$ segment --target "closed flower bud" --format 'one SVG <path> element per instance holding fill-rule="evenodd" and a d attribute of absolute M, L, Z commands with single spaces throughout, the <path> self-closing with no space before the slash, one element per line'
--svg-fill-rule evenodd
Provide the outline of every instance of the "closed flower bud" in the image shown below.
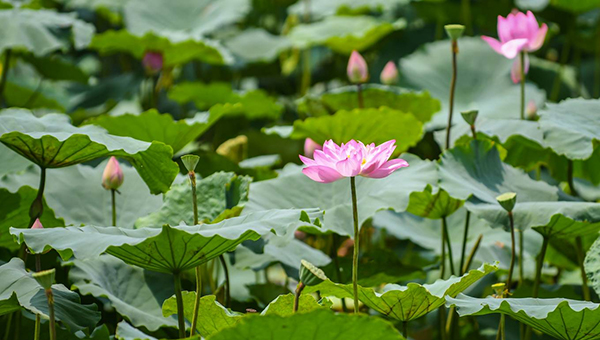
<path fill-rule="evenodd" d="M 348 62 L 347 69 L 347 75 L 350 82 L 356 84 L 365 83 L 368 79 L 369 75 L 368 72 L 368 68 L 366 62 L 362 56 L 355 50 L 354 50 L 351 55 Z"/>
<path fill-rule="evenodd" d="M 161 52 L 148 51 L 143 55 L 142 63 L 147 72 L 151 74 L 155 74 L 161 71 L 163 67 L 163 56 Z"/>
<path fill-rule="evenodd" d="M 398 74 L 398 70 L 394 62 L 390 61 L 385 65 L 385 66 L 381 73 L 380 77 L 381 83 L 385 84 L 386 85 L 393 85 L 397 83 L 398 81 L 399 76 Z"/>
<path fill-rule="evenodd" d="M 124 175 L 117 160 L 114 156 L 111 156 L 104 170 L 102 180 L 102 185 L 105 189 L 110 190 L 117 190 L 122 184 L 124 179 Z"/>
<path fill-rule="evenodd" d="M 40 218 L 37 218 L 31 228 L 32 229 L 44 229 L 43 225 L 42 224 L 39 219 Z"/>
<path fill-rule="evenodd" d="M 526 114 L 527 118 L 531 120 L 535 119 L 537 112 L 537 107 L 534 101 L 532 99 L 527 105 L 526 110 Z"/>

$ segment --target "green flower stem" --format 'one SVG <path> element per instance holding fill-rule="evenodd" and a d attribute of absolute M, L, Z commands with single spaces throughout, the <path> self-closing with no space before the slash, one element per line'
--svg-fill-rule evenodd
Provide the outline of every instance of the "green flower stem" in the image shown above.
<path fill-rule="evenodd" d="M 357 282 L 358 276 L 358 258 L 360 246 L 360 240 L 358 219 L 357 197 L 356 192 L 355 177 L 350 177 L 351 188 L 352 198 L 353 216 L 354 228 L 354 240 L 353 263 L 352 274 L 354 298 L 354 312 L 358 313 L 359 309 L 358 292 L 358 286 Z"/>
<path fill-rule="evenodd" d="M 4 107 L 6 106 L 4 102 L 4 90 L 6 85 L 9 67 L 10 57 L 11 59 L 12 50 L 10 49 L 6 49 L 5 51 L 5 55 L 4 62 L 2 68 L 2 74 L 0 80 L 0 107 Z"/>
<path fill-rule="evenodd" d="M 17 313 L 21 314 L 21 310 L 20 311 L 11 313 L 8 315 L 8 319 L 6 323 L 6 327 L 3 338 L 4 340 L 8 340 L 10 332 L 12 321 L 13 315 L 15 315 Z"/>
<path fill-rule="evenodd" d="M 115 189 L 111 189 L 111 193 L 112 211 L 112 225 L 116 227 L 116 194 L 115 196 L 116 191 Z"/>
<path fill-rule="evenodd" d="M 576 249 L 582 280 L 582 284 L 583 298 L 587 301 L 591 301 L 590 291 L 587 280 L 587 277 L 584 266 L 585 255 L 585 251 L 583 247 L 582 239 L 579 235 L 576 239 Z"/>
<path fill-rule="evenodd" d="M 523 121 L 525 118 L 525 65 L 525 53 L 527 52 L 521 51 L 520 54 L 520 74 L 521 96 L 520 117 Z"/>
<path fill-rule="evenodd" d="M 480 234 L 473 247 L 462 269 L 463 274 L 466 273 L 471 265 L 477 251 L 481 243 L 484 234 Z"/>
<path fill-rule="evenodd" d="M 54 299 L 52 290 L 51 288 L 45 290 L 46 296 L 48 301 L 49 315 L 50 340 L 56 340 L 56 331 L 55 322 L 54 303 Z"/>
<path fill-rule="evenodd" d="M 362 89 L 362 84 L 358 83 L 360 84 L 357 84 L 357 92 L 358 102 L 358 106 L 360 109 L 364 108 L 364 103 Z"/>
<path fill-rule="evenodd" d="M 197 322 L 198 318 L 200 301 L 202 293 L 202 286 L 200 266 L 195 267 L 196 283 L 196 294 L 193 313 L 191 328 L 191 336 L 195 334 L 197 326 Z M 196 183 L 196 177 L 194 171 L 190 171 L 188 174 L 190 181 L 192 195 L 193 217 L 193 224 L 196 225 L 198 224 L 198 211 L 197 206 Z"/>
<path fill-rule="evenodd" d="M 40 338 L 40 337 L 41 318 L 39 314 L 36 314 L 35 326 L 34 331 L 34 340 L 39 340 Z"/>
<path fill-rule="evenodd" d="M 477 137 L 475 125 L 473 124 L 474 125 L 470 125 L 471 133 L 472 131 L 472 136 L 474 140 L 477 140 Z"/>
<path fill-rule="evenodd" d="M 44 167 L 40 167 L 40 180 L 36 197 L 32 202 L 30 206 L 29 215 L 30 219 L 29 223 L 28 228 L 31 228 L 35 222 L 36 219 L 42 216 L 43 210 L 43 195 L 45 187 L 46 177 L 46 170 Z M 19 251 L 19 258 L 26 260 L 26 247 L 24 242 Z"/>
<path fill-rule="evenodd" d="M 186 332 L 184 313 L 183 299 L 182 295 L 181 278 L 181 274 L 178 272 L 174 272 L 173 275 L 174 278 L 175 294 L 177 306 L 178 326 L 179 338 L 183 340 L 186 336 Z"/>
<path fill-rule="evenodd" d="M 441 264 L 440 275 L 440 279 L 444 279 L 445 275 L 446 267 L 446 247 L 445 236 L 446 228 L 444 228 L 444 220 L 442 220 L 442 225 L 441 230 L 442 234 L 441 241 Z"/>
<path fill-rule="evenodd" d="M 464 265 L 466 253 L 466 247 L 468 238 L 468 234 L 470 218 L 470 211 L 467 210 L 466 214 L 464 230 L 462 248 L 461 253 L 461 257 L 459 271 L 460 269 L 460 276 L 461 275 L 465 272 L 464 269 Z"/>
<path fill-rule="evenodd" d="M 511 260 L 508 274 L 506 288 L 507 292 L 510 291 L 515 262 L 516 256 L 516 244 L 515 240 L 514 221 L 513 215 L 511 211 L 508 212 L 508 213 L 510 225 L 511 239 Z"/>
<path fill-rule="evenodd" d="M 300 91 L 301 96 L 305 96 L 310 88 L 312 80 L 311 65 L 311 48 L 307 47 L 303 52 L 302 57 L 302 61 L 303 65 Z M 304 0 L 304 7 L 303 20 L 307 25 L 310 21 L 310 0 Z"/>
<path fill-rule="evenodd" d="M 519 268 L 519 287 L 523 284 L 524 278 L 523 255 L 524 257 L 524 233 L 522 229 L 519 229 L 519 256 L 518 260 Z"/>
<path fill-rule="evenodd" d="M 574 172 L 573 165 L 573 161 L 569 159 L 567 161 L 567 181 L 570 193 L 573 196 L 579 196 L 578 193 L 575 188 L 574 183 L 573 170 Z"/>
<path fill-rule="evenodd" d="M 456 85 L 457 71 L 457 60 L 456 62 L 458 51 L 458 46 L 457 41 L 453 39 L 451 42 L 452 60 L 452 74 L 450 92 L 449 107 L 448 122 L 446 132 L 446 140 L 445 149 L 449 149 L 450 145 L 450 137 L 452 122 L 453 111 L 455 90 Z"/>
<path fill-rule="evenodd" d="M 408 339 L 408 321 L 403 321 L 402 323 L 403 335 L 405 339 Z"/>
<path fill-rule="evenodd" d="M 448 258 L 450 266 L 450 271 L 451 275 L 455 275 L 456 271 L 455 273 L 453 258 L 452 252 L 451 243 L 448 230 L 446 216 L 442 217 L 442 221 L 443 233 L 444 237 L 448 250 Z"/>
<path fill-rule="evenodd" d="M 299 304 L 299 299 L 302 292 L 305 287 L 304 283 L 300 282 L 299 282 L 296 289 L 295 294 L 294 300 L 293 311 L 295 314 L 298 310 Z"/>
<path fill-rule="evenodd" d="M 228 308 L 230 307 L 231 296 L 230 285 L 230 280 L 228 268 L 223 254 L 218 257 L 223 268 L 225 277 L 225 284 L 224 282 L 225 288 L 225 307 Z"/>
<path fill-rule="evenodd" d="M 533 287 L 532 298 L 537 298 L 539 295 L 539 291 L 541 280 L 543 266 L 544 260 L 550 239 L 546 236 L 543 236 L 543 240 L 542 247 L 538 255 L 536 265 L 536 270 L 534 282 Z M 525 334 L 523 339 L 527 340 L 531 339 L 532 335 L 532 328 L 528 325 L 525 330 Z"/>
<path fill-rule="evenodd" d="M 338 242 L 339 235 L 332 233 L 331 236 L 330 259 L 331 258 L 334 265 L 335 270 L 336 274 L 337 282 L 344 282 L 341 269 L 338 258 L 337 253 L 339 245 L 339 240 Z M 341 300 L 342 309 L 344 313 L 348 312 L 345 300 L 343 297 Z"/>

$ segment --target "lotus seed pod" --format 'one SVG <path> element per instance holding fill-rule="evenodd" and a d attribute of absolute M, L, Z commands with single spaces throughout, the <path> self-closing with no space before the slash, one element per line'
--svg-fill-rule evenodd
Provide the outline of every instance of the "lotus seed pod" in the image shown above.
<path fill-rule="evenodd" d="M 180 157 L 185 167 L 188 172 L 194 172 L 200 158 L 199 156 L 190 154 L 187 154 Z"/>
<path fill-rule="evenodd" d="M 447 34 L 451 40 L 456 40 L 460 38 L 463 34 L 465 27 L 464 25 L 456 24 L 450 24 L 444 26 L 445 30 Z"/>
<path fill-rule="evenodd" d="M 46 290 L 49 290 L 54 282 L 55 278 L 55 270 L 54 268 L 52 269 L 46 270 L 38 272 L 32 274 L 33 278 Z"/>
<path fill-rule="evenodd" d="M 478 115 L 478 110 L 472 110 L 468 111 L 460 112 L 463 118 L 467 124 L 472 125 L 474 125 Z"/>
<path fill-rule="evenodd" d="M 325 274 L 322 270 L 305 260 L 301 260 L 300 275 L 300 282 L 307 286 L 314 286 L 328 279 Z"/>
<path fill-rule="evenodd" d="M 516 203 L 517 194 L 513 192 L 509 192 L 500 195 L 496 197 L 497 200 L 500 205 L 508 212 L 512 212 L 513 209 Z"/>

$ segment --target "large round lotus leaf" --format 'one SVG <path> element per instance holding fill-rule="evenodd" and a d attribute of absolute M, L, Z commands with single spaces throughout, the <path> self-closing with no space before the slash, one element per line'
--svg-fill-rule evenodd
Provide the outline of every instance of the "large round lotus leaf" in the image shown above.
<path fill-rule="evenodd" d="M 593 244 L 588 251 L 585 260 L 584 265 L 587 276 L 589 280 L 590 284 L 597 293 L 600 294 L 600 236 Z"/>
<path fill-rule="evenodd" d="M 456 298 L 447 297 L 447 307 L 455 306 L 460 316 L 493 314 L 500 313 L 508 315 L 520 322 L 555 338 L 566 340 L 590 340 L 597 339 L 597 329 L 600 324 L 600 305 L 592 302 L 563 299 L 556 298 L 552 299 L 515 298 L 501 299 L 492 297 L 480 298 L 475 298 L 461 294 Z"/>
<path fill-rule="evenodd" d="M 320 18 L 338 14 L 354 13 L 367 14 L 377 10 L 382 12 L 392 10 L 396 7 L 401 5 L 405 5 L 410 2 L 406 0 L 329 0 L 327 1 L 310 2 L 308 6 L 306 1 L 299 1 L 288 7 L 288 13 L 292 13 L 301 16 L 305 14 L 308 10 L 310 14 L 311 18 Z"/>
<path fill-rule="evenodd" d="M 30 111 L 18 109 L 8 109 L 0 112 L 0 141 L 13 150 L 29 160 L 45 168 L 59 168 L 89 161 L 98 158 L 109 156 L 113 156 L 125 158 L 135 167 L 150 189 L 153 194 L 167 191 L 178 172 L 178 165 L 172 161 L 172 148 L 160 142 L 147 143 L 127 137 L 121 137 L 110 135 L 104 129 L 93 126 L 76 127 L 70 124 L 68 115 L 59 114 L 48 114 L 38 119 Z"/>
<path fill-rule="evenodd" d="M 288 35 L 294 46 L 300 48 L 306 48 L 316 46 L 326 46 L 338 53 L 349 55 L 354 50 L 362 51 L 373 45 L 392 32 L 404 28 L 407 23 L 402 19 L 396 22 L 392 23 L 380 20 L 370 16 L 330 16 L 321 21 L 307 24 L 301 24 L 293 28 Z"/>
<path fill-rule="evenodd" d="M 277 178 L 265 181 L 257 182 L 251 184 L 249 201 L 242 213 L 257 212 L 265 209 L 299 207 L 318 207 L 325 212 L 322 230 L 334 232 L 343 235 L 352 235 L 352 217 L 350 179 L 344 179 L 331 183 L 318 183 L 310 179 L 303 174 L 300 166 L 291 164 L 286 166 Z M 401 156 L 410 163 L 408 168 L 401 169 L 382 179 L 375 179 L 360 177 L 356 177 L 356 187 L 357 193 L 359 226 L 372 217 L 377 211 L 390 208 L 399 211 L 404 211 L 408 205 L 410 192 L 421 191 L 429 184 L 435 184 L 437 180 L 435 164 L 430 161 L 422 160 L 415 156 L 406 154 Z"/>
<path fill-rule="evenodd" d="M 37 10 L 15 8 L 11 9 L 0 10 L 0 22 L 2 22 L 2 34 L 0 34 L 0 51 L 7 49 L 22 49 L 33 53 L 38 56 L 44 55 L 57 50 L 67 51 L 70 47 L 68 40 L 62 39 L 57 35 L 55 35 L 55 30 L 63 28 L 68 28 L 72 36 L 75 48 L 81 49 L 87 46 L 90 42 L 95 31 L 94 26 L 76 18 L 74 15 L 58 13 L 51 10 Z"/>
<path fill-rule="evenodd" d="M 251 63 L 254 62 L 270 62 L 276 59 L 280 53 L 291 48 L 291 41 L 285 36 L 273 35 L 261 28 L 251 28 L 241 32 L 233 37 L 225 41 L 224 44 L 234 55 L 243 61 Z"/>
<path fill-rule="evenodd" d="M 479 117 L 510 118 L 518 118 L 520 114 L 520 85 L 513 84 L 510 78 L 510 69 L 513 61 L 505 58 L 494 51 L 488 44 L 478 37 L 465 37 L 458 40 L 460 51 L 457 58 L 458 71 L 455 96 L 453 120 L 453 124 L 462 123 L 460 112 L 475 109 L 479 110 Z M 450 40 L 444 40 L 425 45 L 424 48 L 400 60 L 401 83 L 413 87 L 429 91 L 433 97 L 442 101 L 442 107 L 441 112 L 433 117 L 429 127 L 434 128 L 441 128 L 447 125 L 449 103 L 450 83 L 452 71 Z M 532 84 L 526 84 L 526 102 L 534 101 L 539 108 L 545 100 L 545 93 Z"/>

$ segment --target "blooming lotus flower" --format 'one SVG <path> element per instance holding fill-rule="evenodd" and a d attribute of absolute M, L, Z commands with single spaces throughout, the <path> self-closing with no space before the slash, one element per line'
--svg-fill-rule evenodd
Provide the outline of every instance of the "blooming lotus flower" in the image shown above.
<path fill-rule="evenodd" d="M 317 150 L 322 150 L 322 145 L 321 145 L 317 143 L 313 140 L 309 138 L 306 138 L 304 146 L 304 156 L 309 157 L 313 157 L 314 151 Z"/>
<path fill-rule="evenodd" d="M 526 14 L 519 12 L 515 14 L 511 13 L 505 18 L 498 16 L 498 21 L 497 28 L 500 41 L 487 36 L 482 36 L 482 39 L 486 41 L 497 53 L 501 54 L 510 59 L 515 58 L 519 52 L 523 51 L 528 52 L 533 52 L 539 49 L 543 44 L 548 28 L 545 23 L 540 27 L 533 13 L 529 10 Z"/>
<path fill-rule="evenodd" d="M 520 82 L 521 80 L 521 74 L 520 70 L 521 66 L 521 61 L 517 58 L 513 63 L 512 67 L 511 68 L 511 77 L 512 81 L 516 84 Z M 524 75 L 528 74 L 529 68 L 529 59 L 528 54 L 525 54 L 525 60 L 524 64 L 525 68 L 523 73 Z"/>
<path fill-rule="evenodd" d="M 380 77 L 381 83 L 382 83 L 386 85 L 392 85 L 398 82 L 398 70 L 394 62 L 390 61 L 385 65 L 385 66 L 381 73 Z"/>
<path fill-rule="evenodd" d="M 350 82 L 355 83 L 364 83 L 367 81 L 369 76 L 368 72 L 368 68 L 366 63 L 363 57 L 355 50 L 354 50 L 351 55 L 348 62 L 347 69 L 347 74 Z"/>
<path fill-rule="evenodd" d="M 345 144 L 338 145 L 331 140 L 327 140 L 323 145 L 323 149 L 314 151 L 314 160 L 300 155 L 301 161 L 307 166 L 302 170 L 305 175 L 315 181 L 323 183 L 330 183 L 345 177 L 350 177 L 361 176 L 373 178 L 383 178 L 389 175 L 396 170 L 403 167 L 407 167 L 408 163 L 402 159 L 389 159 L 396 147 L 394 139 L 377 146 L 373 143 L 365 146 L 363 143 L 352 140 Z"/>
<path fill-rule="evenodd" d="M 149 51 L 144 54 L 142 61 L 142 63 L 144 67 L 149 73 L 154 74 L 159 72 L 163 67 L 163 56 L 161 52 L 155 52 Z"/>
<path fill-rule="evenodd" d="M 44 228 L 39 219 L 40 218 L 37 218 L 34 223 L 31 227 L 31 229 L 44 229 Z"/>
<path fill-rule="evenodd" d="M 111 156 L 104 170 L 102 178 L 102 185 L 105 189 L 110 190 L 117 190 L 122 184 L 124 179 L 124 175 L 121 169 L 117 160 L 114 156 Z"/>

